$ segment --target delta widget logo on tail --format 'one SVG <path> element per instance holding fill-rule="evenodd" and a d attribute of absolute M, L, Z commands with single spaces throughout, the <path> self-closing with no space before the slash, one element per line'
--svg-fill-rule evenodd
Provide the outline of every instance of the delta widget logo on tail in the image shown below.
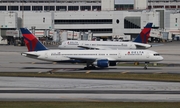
<path fill-rule="evenodd" d="M 145 43 L 145 45 L 148 41 L 149 36 L 150 38 L 150 33 L 152 26 L 153 23 L 147 23 L 147 24 L 143 29 L 139 35 L 134 41 L 135 42 L 141 43 Z"/>
<path fill-rule="evenodd" d="M 39 42 L 41 41 L 38 41 L 38 40 L 28 29 L 24 28 L 20 28 L 21 31 L 24 38 L 25 43 L 28 48 L 28 51 L 36 51 L 47 50 L 47 49 L 44 45 Z"/>

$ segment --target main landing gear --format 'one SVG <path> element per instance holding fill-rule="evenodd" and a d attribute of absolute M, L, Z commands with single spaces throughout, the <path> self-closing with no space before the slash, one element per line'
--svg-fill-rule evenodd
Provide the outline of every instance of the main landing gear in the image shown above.
<path fill-rule="evenodd" d="M 145 64 L 144 69 L 147 70 L 148 64 L 150 62 L 145 62 Z"/>
<path fill-rule="evenodd" d="M 96 67 L 92 64 L 88 63 L 87 62 L 86 67 L 84 67 L 85 70 L 92 69 L 96 69 Z"/>

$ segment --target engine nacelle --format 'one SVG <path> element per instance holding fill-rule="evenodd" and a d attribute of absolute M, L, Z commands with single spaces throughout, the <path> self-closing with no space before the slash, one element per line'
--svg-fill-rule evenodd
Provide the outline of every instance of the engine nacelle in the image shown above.
<path fill-rule="evenodd" d="M 116 62 L 114 61 L 109 61 L 109 66 L 116 66 Z"/>
<path fill-rule="evenodd" d="M 106 59 L 100 59 L 102 60 L 98 60 L 93 63 L 95 65 L 98 67 L 105 68 L 103 67 L 108 67 L 109 65 L 109 61 Z"/>

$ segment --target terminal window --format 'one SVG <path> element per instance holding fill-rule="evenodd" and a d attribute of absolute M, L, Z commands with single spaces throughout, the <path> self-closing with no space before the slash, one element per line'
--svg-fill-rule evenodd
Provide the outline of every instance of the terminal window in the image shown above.
<path fill-rule="evenodd" d="M 53 6 L 44 6 L 44 10 L 47 11 L 54 11 L 55 9 L 55 7 Z"/>
<path fill-rule="evenodd" d="M 67 30 L 81 32 L 86 32 L 91 31 L 93 33 L 112 33 L 114 31 L 111 29 L 64 29 Z"/>
<path fill-rule="evenodd" d="M 96 11 L 94 10 L 101 11 L 101 6 L 92 6 L 92 10 L 94 11 Z"/>
<path fill-rule="evenodd" d="M 125 17 L 124 20 L 124 28 L 129 29 L 134 29 L 132 28 L 139 29 L 141 26 L 140 27 L 141 23 L 140 24 L 141 20 L 140 17 Z"/>
<path fill-rule="evenodd" d="M 29 6 L 20 6 L 20 10 L 29 11 L 31 10 L 31 7 Z"/>
<path fill-rule="evenodd" d="M 75 11 L 79 10 L 79 7 L 77 6 L 68 6 L 68 10 L 71 11 Z"/>
<path fill-rule="evenodd" d="M 18 9 L 18 6 L 8 6 L 8 10 L 18 11 L 19 7 Z"/>
<path fill-rule="evenodd" d="M 56 6 L 56 11 L 66 11 L 67 9 L 67 7 L 65 6 Z"/>
<path fill-rule="evenodd" d="M 60 20 L 56 19 L 54 22 L 56 23 L 54 24 L 112 24 L 112 19 L 87 19 L 77 20 L 79 19 L 75 20 L 77 19 L 73 20 L 70 20 L 66 19 L 68 20 L 63 19 L 65 20 Z"/>
<path fill-rule="evenodd" d="M 42 11 L 42 6 L 32 6 L 32 10 L 35 11 Z"/>
<path fill-rule="evenodd" d="M 82 11 L 88 10 L 89 12 L 91 10 L 91 6 L 82 6 L 80 7 Z"/>
<path fill-rule="evenodd" d="M 0 11 L 6 11 L 6 6 L 0 6 Z"/>

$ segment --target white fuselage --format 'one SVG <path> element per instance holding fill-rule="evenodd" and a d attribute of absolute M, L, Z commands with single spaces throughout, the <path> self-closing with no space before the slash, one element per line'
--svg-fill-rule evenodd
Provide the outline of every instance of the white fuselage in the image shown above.
<path fill-rule="evenodd" d="M 91 48 L 106 49 L 146 49 L 151 47 L 151 45 L 147 44 L 140 43 L 134 42 L 122 42 L 106 41 L 82 41 L 72 40 L 69 40 L 62 42 L 62 44 L 58 46 L 61 49 L 77 49 L 82 48 L 78 46 L 82 46 L 89 47 L 91 50 Z"/>
<path fill-rule="evenodd" d="M 25 52 L 21 54 L 27 57 L 43 60 L 48 61 L 61 61 L 78 60 L 82 60 L 82 61 L 90 59 L 107 59 L 108 61 L 125 62 L 155 62 L 163 60 L 163 57 L 161 56 L 156 52 L 149 50 L 43 50 L 45 51 L 41 51 Z"/>

